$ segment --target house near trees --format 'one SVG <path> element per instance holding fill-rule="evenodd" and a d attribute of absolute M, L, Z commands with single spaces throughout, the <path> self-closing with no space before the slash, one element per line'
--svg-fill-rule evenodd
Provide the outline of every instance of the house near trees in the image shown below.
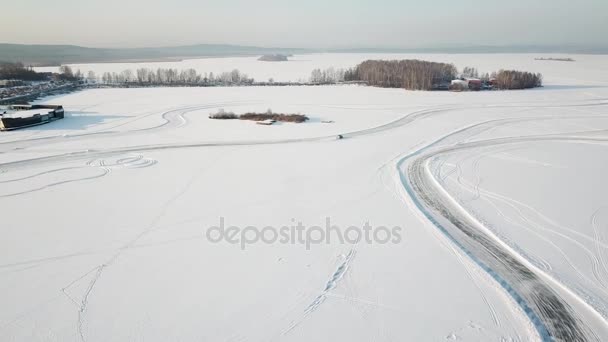
<path fill-rule="evenodd" d="M 344 72 L 344 81 L 349 82 L 362 82 L 371 86 L 390 88 L 403 88 L 409 90 L 452 90 L 456 91 L 473 90 L 508 89 L 524 89 L 542 86 L 542 75 L 526 72 L 506 70 L 501 70 L 496 73 L 492 73 L 495 82 L 490 81 L 490 73 L 480 74 L 476 68 L 470 67 L 465 67 L 460 74 L 454 64 L 441 63 L 417 60 L 366 60 L 355 67 Z M 310 77 L 314 79 L 319 77 L 319 70 L 316 70 L 317 77 Z"/>

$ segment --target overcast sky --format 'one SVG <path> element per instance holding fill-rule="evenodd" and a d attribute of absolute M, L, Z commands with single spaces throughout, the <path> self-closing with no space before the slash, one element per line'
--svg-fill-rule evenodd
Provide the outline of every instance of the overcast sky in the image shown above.
<path fill-rule="evenodd" d="M 425 47 L 475 45 L 546 45 L 567 44 L 605 46 L 608 33 L 608 0 L 295 0 L 51 0 L 3 1 L 0 19 L 0 42 L 30 44 L 71 44 L 94 47 L 127 47 L 160 46 L 206 43 L 219 43 L 279 47 L 315 47 L 319 48 L 340 47 Z"/>

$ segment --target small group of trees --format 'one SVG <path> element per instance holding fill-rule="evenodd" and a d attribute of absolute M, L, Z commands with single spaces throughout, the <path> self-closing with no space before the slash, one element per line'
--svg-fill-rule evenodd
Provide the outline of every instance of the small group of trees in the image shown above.
<path fill-rule="evenodd" d="M 273 120 L 281 122 L 302 123 L 307 121 L 310 119 L 305 115 L 297 114 L 274 113 L 269 109 L 264 113 L 260 113 L 250 112 L 239 115 L 239 119 L 244 120 L 256 121 Z"/>
<path fill-rule="evenodd" d="M 223 109 L 219 109 L 218 112 L 210 114 L 208 118 L 215 119 L 227 120 L 238 119 L 239 117 L 240 116 L 231 111 L 228 111 L 228 112 Z"/>
<path fill-rule="evenodd" d="M 75 72 L 73 72 L 72 68 L 66 65 L 62 65 L 59 69 L 59 74 L 58 78 L 62 80 L 71 81 L 80 81 L 84 80 L 85 76 L 83 75 L 79 69 Z"/>
<path fill-rule="evenodd" d="M 188 69 L 182 70 L 167 68 L 159 68 L 155 70 L 147 68 L 139 68 L 134 72 L 129 69 L 118 73 L 114 72 L 105 72 L 101 78 L 101 82 L 105 84 L 128 84 L 151 85 L 245 85 L 254 83 L 254 79 L 236 69 L 229 72 L 225 72 L 221 73 L 216 76 L 212 72 L 208 74 L 207 73 L 201 74 L 194 69 Z"/>
<path fill-rule="evenodd" d="M 345 75 L 348 70 L 342 69 L 336 69 L 332 67 L 322 70 L 317 68 L 312 71 L 309 79 L 310 83 L 319 84 L 329 84 L 341 82 L 345 81 Z"/>
<path fill-rule="evenodd" d="M 542 86 L 542 74 L 538 73 L 534 73 L 510 70 L 501 70 L 494 75 L 492 75 L 494 88 L 499 89 L 524 89 L 538 87 Z"/>
<path fill-rule="evenodd" d="M 306 121 L 310 119 L 305 115 L 299 114 L 294 114 L 274 113 L 270 108 L 264 113 L 249 112 L 239 115 L 234 113 L 230 111 L 228 112 L 221 108 L 218 112 L 210 114 L 209 118 L 213 119 L 226 120 L 232 120 L 236 119 L 245 120 L 257 121 L 272 120 L 283 122 L 288 122 L 301 123 Z"/>
<path fill-rule="evenodd" d="M 31 67 L 27 67 L 20 63 L 16 63 L 0 62 L 0 79 L 11 79 L 27 81 L 40 81 L 46 79 L 46 75 L 39 73 L 35 72 Z"/>
<path fill-rule="evenodd" d="M 457 68 L 452 64 L 440 63 L 417 60 L 394 60 L 390 61 L 376 60 L 367 60 L 358 65 L 354 68 L 345 72 L 345 81 L 361 81 L 365 82 L 369 85 L 382 87 L 397 88 L 403 88 L 411 90 L 431 90 L 436 85 L 442 83 L 449 82 L 457 76 Z"/>

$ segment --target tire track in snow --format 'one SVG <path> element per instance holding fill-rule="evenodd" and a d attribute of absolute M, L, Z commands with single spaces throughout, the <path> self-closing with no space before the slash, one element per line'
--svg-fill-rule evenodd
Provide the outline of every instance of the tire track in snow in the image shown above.
<path fill-rule="evenodd" d="M 0 198 L 4 198 L 27 194 L 58 186 L 70 183 L 91 180 L 103 177 L 107 175 L 111 171 L 106 168 L 100 168 L 101 173 L 91 176 L 70 179 L 62 181 L 49 183 L 36 187 L 22 191 L 12 192 L 0 194 Z M 41 173 L 35 176 L 47 175 L 65 170 L 53 170 Z M 28 177 L 24 179 L 34 178 L 32 177 Z M 75 168 L 78 169 L 83 169 L 81 168 Z"/>
<path fill-rule="evenodd" d="M 608 280 L 606 279 L 608 275 L 608 269 L 606 260 L 607 258 L 605 254 L 608 248 L 605 243 L 605 241 L 602 230 L 599 226 L 598 221 L 598 215 L 607 207 L 601 207 L 592 214 L 591 218 L 591 222 L 592 228 L 594 232 L 594 244 L 603 272 L 598 271 L 598 275 L 600 282 L 605 289 L 608 289 Z"/>
<path fill-rule="evenodd" d="M 487 190 L 480 190 L 483 195 L 503 203 L 515 210 L 518 215 L 527 225 L 516 222 L 507 216 L 491 201 L 487 201 L 500 215 L 506 221 L 527 230 L 555 248 L 563 257 L 573 270 L 582 279 L 593 287 L 598 289 L 608 295 L 605 283 L 605 276 L 608 271 L 605 267 L 605 263 L 600 258 L 602 257 L 601 248 L 608 249 L 608 246 L 602 241 L 562 225 L 547 217 L 537 210 L 524 203 Z M 582 250 L 588 258 L 591 264 L 594 277 L 598 282 L 595 282 L 582 273 L 570 258 L 567 253 L 560 248 L 551 240 L 546 238 L 535 230 L 529 228 L 528 225 L 538 230 L 546 231 L 570 242 L 574 244 Z M 588 248 L 584 244 L 565 233 L 568 233 L 580 237 L 596 245 L 599 258 Z M 523 209 L 528 210 L 550 226 L 558 229 L 551 229 L 541 224 L 530 219 L 524 214 Z M 479 192 L 479 188 L 464 181 L 458 176 L 458 182 L 462 188 L 470 192 Z M 440 159 L 439 164 L 435 169 L 435 178 L 439 179 L 444 184 L 445 178 L 440 178 L 440 169 L 445 161 Z M 526 256 L 539 262 L 547 270 L 551 270 L 551 266 L 541 258 L 536 258 L 527 254 Z M 515 160 L 538 165 L 546 166 L 548 164 L 530 160 L 517 158 Z M 584 289 L 578 289 L 585 298 L 591 298 Z M 509 150 L 503 146 L 499 151 L 503 152 Z M 597 309 L 601 311 L 605 314 L 605 308 Z M 482 156 L 488 155 L 488 153 L 483 153 Z M 522 251 L 517 251 L 523 254 Z"/>
<path fill-rule="evenodd" d="M 598 283 L 594 282 L 581 272 L 565 251 L 552 241 L 541 234 L 534 229 L 545 231 L 555 235 L 568 241 L 579 247 L 588 258 L 592 266 L 593 275 L 599 284 L 603 285 L 600 268 L 600 261 L 593 252 L 579 241 L 563 233 L 548 228 L 532 220 L 526 216 L 518 206 L 528 209 L 543 219 L 545 216 L 533 208 L 518 201 L 486 190 L 482 190 L 484 196 L 494 199 L 505 204 L 515 210 L 519 218 L 527 225 L 516 222 L 503 213 L 496 205 L 488 201 L 500 214 L 504 220 L 514 225 L 525 229 L 554 248 L 563 257 L 566 262 L 579 277 L 595 287 L 597 287 Z M 539 257 L 533 257 L 529 256 L 533 259 L 538 259 L 539 263 L 547 270 L 551 270 L 550 264 Z M 573 232 L 573 230 L 556 224 L 550 220 L 544 220 L 549 224 L 569 232 Z M 605 286 L 599 289 L 608 296 Z M 467 186 L 464 182 L 460 184 L 465 187 Z M 583 234 L 577 234 L 580 235 L 587 237 Z"/>
<path fill-rule="evenodd" d="M 87 312 L 89 299 L 102 276 L 105 270 L 116 263 L 120 258 L 124 252 L 138 246 L 137 243 L 143 238 L 158 228 L 158 223 L 165 215 L 169 207 L 190 189 L 192 183 L 202 176 L 207 165 L 206 165 L 196 173 L 195 173 L 183 187 L 162 206 L 158 213 L 145 228 L 115 251 L 105 262 L 86 273 L 66 286 L 66 289 L 93 272 L 95 272 L 86 289 L 83 298 L 80 302 L 75 301 L 72 297 L 68 296 L 71 301 L 76 303 L 78 307 L 78 319 L 77 324 L 79 337 L 82 342 L 86 342 L 86 339 L 84 330 L 85 316 Z"/>
<path fill-rule="evenodd" d="M 224 142 L 202 142 L 158 144 L 136 145 L 128 147 L 78 151 L 10 162 L 0 164 L 0 168 L 5 172 L 14 169 L 61 161 L 76 160 L 84 158 L 110 156 L 120 153 L 139 153 L 147 151 L 157 151 L 175 149 L 204 148 L 220 147 L 253 146 L 327 141 L 334 140 L 336 136 L 332 134 L 324 136 L 273 140 L 248 140 Z M 379 126 L 343 134 L 344 138 L 355 138 L 394 129 L 429 116 L 458 109 L 469 109 L 467 108 L 434 108 L 414 112 L 395 121 Z M 496 124 L 540 120 L 553 120 L 557 117 L 537 116 L 528 117 L 499 119 L 487 121 L 467 127 L 466 131 L 482 129 L 489 123 Z M 461 129 L 438 140 L 433 144 L 445 143 L 451 139 L 457 139 L 466 129 Z M 560 119 L 575 118 L 607 118 L 599 114 L 590 116 L 559 116 Z"/>
<path fill-rule="evenodd" d="M 599 263 L 593 252 L 580 242 L 563 233 L 548 228 L 541 224 L 531 220 L 521 210 L 518 205 L 529 209 L 550 225 L 572 232 L 573 230 L 561 226 L 549 219 L 544 217 L 541 213 L 530 207 L 518 201 L 485 190 L 481 190 L 485 197 L 492 198 L 507 205 L 513 209 L 524 224 L 515 221 L 514 219 L 503 213 L 501 209 L 491 201 L 486 200 L 497 212 L 505 221 L 526 230 L 530 233 L 554 248 L 557 253 L 560 254 L 573 271 L 586 285 L 599 290 L 601 292 L 608 295 L 606 288 L 601 286 L 601 281 L 598 277 L 598 267 Z M 562 249 L 553 241 L 540 234 L 537 230 L 545 231 L 564 239 L 574 244 L 580 248 L 591 264 L 594 276 L 598 282 L 594 281 L 581 272 L 578 266 L 574 263 L 566 252 Z M 551 265 L 542 258 L 520 249 L 515 246 L 516 251 L 521 255 L 548 273 L 552 270 Z M 587 288 L 582 288 L 553 274 L 551 275 L 564 286 L 571 287 L 580 297 L 587 298 L 594 298 L 595 296 L 589 294 Z M 604 317 L 606 308 L 604 304 L 594 302 L 591 305 Z M 465 188 L 474 186 L 461 183 Z M 588 238 L 585 234 L 577 234 Z"/>
<path fill-rule="evenodd" d="M 473 147 L 490 146 L 535 141 L 549 141 L 562 140 L 585 143 L 594 142 L 608 142 L 608 138 L 594 138 L 574 136 L 567 137 L 552 135 L 527 137 L 501 138 L 446 147 L 427 152 L 430 146 L 417 151 L 401 159 L 397 164 L 401 183 L 405 186 L 407 192 L 416 205 L 425 215 L 434 224 L 481 267 L 489 273 L 518 303 L 531 320 L 544 340 L 583 341 L 598 340 L 598 336 L 583 323 L 570 306 L 527 265 L 519 257 L 496 241 L 494 237 L 478 227 L 478 223 L 443 193 L 427 167 L 428 160 L 440 154 Z M 599 314 L 591 308 L 594 314 Z"/>
<path fill-rule="evenodd" d="M 142 157 L 144 155 L 129 156 L 125 156 L 121 158 L 119 154 L 116 160 L 96 159 L 90 160 L 83 166 L 79 166 L 63 167 L 39 172 L 31 175 L 3 180 L 0 176 L 0 184 L 14 184 L 19 185 L 20 182 L 40 179 L 41 185 L 37 185 L 24 190 L 4 192 L 0 190 L 0 198 L 10 197 L 27 194 L 62 185 L 77 182 L 96 179 L 106 176 L 111 173 L 113 169 L 124 168 L 143 168 L 155 165 L 158 161 Z M 59 181 L 46 181 L 44 177 L 49 176 L 51 180 L 56 179 L 64 174 L 71 175 L 69 178 Z M 92 175 L 80 175 L 84 172 L 88 172 L 90 170 L 100 171 Z M 5 172 L 0 175 L 10 175 L 10 172 Z M 21 184 L 20 188 L 25 187 Z"/>

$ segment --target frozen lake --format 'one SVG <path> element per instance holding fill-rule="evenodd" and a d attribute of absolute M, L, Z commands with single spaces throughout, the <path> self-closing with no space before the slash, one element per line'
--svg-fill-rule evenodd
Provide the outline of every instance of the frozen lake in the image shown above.
<path fill-rule="evenodd" d="M 217 73 L 237 68 L 257 79 L 294 80 L 307 78 L 313 68 L 350 67 L 363 60 L 417 58 L 473 66 L 484 72 L 507 68 L 543 73 L 546 87 L 522 91 L 464 92 L 418 92 L 357 86 L 92 89 L 42 100 L 64 106 L 67 118 L 47 125 L 0 134 L 0 205 L 4 211 L 0 244 L 0 341 L 106 341 L 110 340 L 181 341 L 371 341 L 535 341 L 569 334 L 555 329 L 565 325 L 585 340 L 608 341 L 608 244 L 607 161 L 608 135 L 608 56 L 568 55 L 577 62 L 534 61 L 543 55 L 416 55 L 321 54 L 296 56 L 287 63 L 258 62 L 255 57 L 186 60 L 181 62 L 77 65 L 73 68 L 100 73 L 141 67 L 188 68 Z M 228 227 L 325 226 L 328 217 L 339 232 L 368 223 L 373 227 L 399 227 L 399 239 L 381 243 L 364 239 L 318 243 L 246 241 L 243 234 L 239 243 L 209 240 L 208 231 L 222 222 Z M 207 115 L 220 109 L 241 113 L 271 108 L 276 112 L 299 112 L 312 118 L 307 123 L 264 126 L 241 120 L 212 121 Z"/>

